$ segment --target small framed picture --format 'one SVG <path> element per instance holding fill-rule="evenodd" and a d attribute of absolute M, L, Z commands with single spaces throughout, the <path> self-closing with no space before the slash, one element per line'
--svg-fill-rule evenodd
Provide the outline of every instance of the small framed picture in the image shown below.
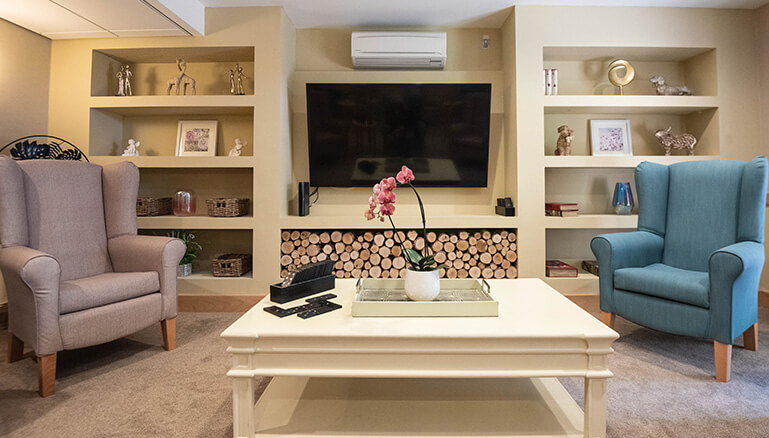
<path fill-rule="evenodd" d="M 629 120 L 590 120 L 591 140 L 592 156 L 631 155 L 632 155 L 632 146 Z"/>
<path fill-rule="evenodd" d="M 176 156 L 204 156 L 211 157 L 216 156 L 217 136 L 217 130 L 218 122 L 215 120 L 211 121 L 179 121 L 178 126 Z"/>

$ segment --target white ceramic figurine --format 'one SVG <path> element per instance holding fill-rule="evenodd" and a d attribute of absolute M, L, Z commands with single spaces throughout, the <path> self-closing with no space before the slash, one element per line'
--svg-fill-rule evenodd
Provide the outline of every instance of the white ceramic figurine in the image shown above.
<path fill-rule="evenodd" d="M 247 143 L 242 143 L 240 139 L 236 137 L 235 141 L 235 145 L 229 152 L 229 156 L 232 157 L 237 157 L 242 155 L 242 149 Z"/>
<path fill-rule="evenodd" d="M 128 145 L 125 149 L 122 155 L 123 156 L 138 156 L 140 155 L 138 149 L 140 145 L 140 142 L 136 142 L 133 138 L 128 140 Z"/>

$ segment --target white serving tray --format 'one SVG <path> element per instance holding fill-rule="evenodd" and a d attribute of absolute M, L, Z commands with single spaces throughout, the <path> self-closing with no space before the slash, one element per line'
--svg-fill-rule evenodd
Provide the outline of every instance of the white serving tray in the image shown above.
<path fill-rule="evenodd" d="M 490 288 L 486 280 L 468 279 L 440 279 L 441 290 L 436 300 L 419 302 L 411 300 L 406 296 L 403 279 L 387 279 L 365 278 L 359 280 L 356 286 L 356 294 L 351 310 L 354 317 L 498 317 L 498 302 L 489 295 Z"/>

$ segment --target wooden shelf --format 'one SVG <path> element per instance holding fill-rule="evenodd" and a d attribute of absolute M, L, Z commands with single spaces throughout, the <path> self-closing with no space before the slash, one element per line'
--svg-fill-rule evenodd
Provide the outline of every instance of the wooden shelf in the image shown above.
<path fill-rule="evenodd" d="M 191 115 L 242 114 L 253 114 L 255 99 L 253 95 L 219 95 L 171 96 L 162 95 L 158 96 L 100 96 L 90 97 L 90 108 L 99 110 L 108 111 L 122 115 L 159 115 L 168 114 Z"/>
<path fill-rule="evenodd" d="M 559 95 L 557 96 L 542 96 L 545 114 L 597 114 L 606 113 L 627 114 L 673 114 L 684 115 L 718 108 L 718 98 L 714 96 L 687 96 L 627 95 L 623 96 L 615 95 Z"/>
<path fill-rule="evenodd" d="M 578 269 L 578 277 L 566 277 L 556 278 L 544 276 L 543 280 L 552 287 L 564 294 L 599 294 L 599 277 L 586 271 L 581 268 L 582 260 L 572 259 L 560 259 L 564 262 Z"/>
<path fill-rule="evenodd" d="M 351 216 L 347 215 L 310 215 L 305 217 L 293 216 L 285 216 L 281 218 L 281 228 L 286 229 L 390 229 L 390 222 L 381 222 L 377 220 L 366 221 L 361 211 L 360 215 Z M 429 229 L 464 229 L 487 228 L 517 228 L 518 221 L 516 217 L 508 217 L 496 215 L 459 215 L 429 216 L 427 223 Z M 401 229 L 421 228 L 421 218 L 417 216 L 396 216 L 395 221 L 397 226 Z"/>
<path fill-rule="evenodd" d="M 144 156 L 134 157 L 112 156 L 90 156 L 90 161 L 96 164 L 105 165 L 127 161 L 133 162 L 138 168 L 252 168 L 255 162 L 255 157 L 246 156 L 236 157 L 188 157 L 166 156 Z"/>
<path fill-rule="evenodd" d="M 600 229 L 623 228 L 633 229 L 637 228 L 637 215 L 590 214 L 582 214 L 575 217 L 558 217 L 548 216 L 544 217 L 545 228 L 578 229 Z"/>
<path fill-rule="evenodd" d="M 184 217 L 179 217 L 171 215 L 165 216 L 137 217 L 137 227 L 140 229 L 220 229 L 224 230 L 233 229 L 254 229 L 254 216 L 226 217 L 192 216 Z M 205 209 L 205 203 L 197 207 Z"/>
<path fill-rule="evenodd" d="M 719 156 L 710 155 L 694 156 L 658 156 L 654 155 L 642 156 L 553 156 L 549 155 L 544 157 L 544 164 L 546 168 L 633 168 L 644 161 L 648 161 L 667 165 L 681 162 L 718 159 Z"/>

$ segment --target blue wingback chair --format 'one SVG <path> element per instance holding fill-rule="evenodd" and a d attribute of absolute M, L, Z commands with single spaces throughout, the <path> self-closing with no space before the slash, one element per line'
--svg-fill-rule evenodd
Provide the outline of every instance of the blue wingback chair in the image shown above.
<path fill-rule="evenodd" d="M 729 381 L 732 343 L 743 332 L 745 348 L 757 350 L 757 305 L 759 281 L 764 262 L 764 222 L 766 206 L 768 163 L 764 156 L 747 162 L 732 160 L 693 161 L 668 166 L 647 162 L 637 165 L 635 176 L 640 209 L 637 232 L 598 235 L 591 242 L 591 248 L 599 263 L 600 305 L 603 321 L 611 326 L 617 314 L 637 324 L 669 333 L 708 338 L 714 341 L 716 380 Z"/>

